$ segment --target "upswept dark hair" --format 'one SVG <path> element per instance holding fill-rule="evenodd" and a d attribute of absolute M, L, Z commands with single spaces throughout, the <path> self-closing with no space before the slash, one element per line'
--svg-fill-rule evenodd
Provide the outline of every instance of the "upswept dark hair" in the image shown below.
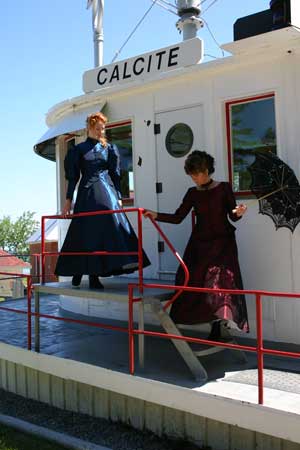
<path fill-rule="evenodd" d="M 184 167 L 186 174 L 190 175 L 192 174 L 196 174 L 200 172 L 205 172 L 206 168 L 207 169 L 209 175 L 213 173 L 215 169 L 214 168 L 214 163 L 215 161 L 213 157 L 204 151 L 195 150 L 186 158 Z"/>

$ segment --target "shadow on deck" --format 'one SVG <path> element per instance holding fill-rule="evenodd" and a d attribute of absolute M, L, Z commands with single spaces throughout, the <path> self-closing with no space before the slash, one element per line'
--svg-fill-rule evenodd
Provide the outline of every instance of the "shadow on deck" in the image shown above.
<path fill-rule="evenodd" d="M 128 349 L 128 335 L 125 333 L 55 320 L 40 318 L 40 353 L 82 362 L 122 373 L 129 374 Z M 188 368 L 170 340 L 146 336 L 145 341 L 145 364 L 144 368 L 139 367 L 138 358 L 137 337 L 135 337 L 135 375 L 140 377 L 194 389 L 204 385 L 194 380 Z M 235 359 L 229 349 L 216 354 L 201 357 L 201 361 L 207 372 L 208 376 L 207 385 L 214 381 L 222 381 L 244 385 L 257 386 L 257 362 L 255 353 L 247 353 L 248 363 L 241 363 Z M 264 359 L 264 387 L 296 394 L 300 394 L 300 360 L 266 355 Z M 27 344 L 26 325 L 26 316 L 0 310 L 3 325 L 0 331 L 0 341 L 9 344 L 19 347 L 26 348 Z M 90 318 L 62 310 L 59 304 L 59 295 L 41 293 L 40 313 L 82 320 L 89 320 L 90 322 L 127 327 L 127 323 L 110 319 Z M 288 351 L 300 351 L 299 345 L 265 342 L 266 348 Z M 5 305 L 26 311 L 26 299 L 5 301 Z M 255 340 L 239 336 L 237 340 L 239 344 L 256 346 Z M 202 332 L 189 331 L 186 335 L 202 338 L 207 336 Z M 160 327 L 146 326 L 147 331 L 156 330 Z M 79 291 L 74 289 L 74 296 L 78 295 Z M 34 319 L 32 319 L 32 329 L 34 329 Z"/>

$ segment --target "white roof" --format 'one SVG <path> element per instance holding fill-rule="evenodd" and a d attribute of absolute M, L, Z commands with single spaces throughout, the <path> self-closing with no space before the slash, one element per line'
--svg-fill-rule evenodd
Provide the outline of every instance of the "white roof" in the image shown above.
<path fill-rule="evenodd" d="M 86 128 L 86 119 L 89 114 L 96 112 L 101 112 L 107 101 L 103 101 L 98 103 L 98 105 L 94 105 L 87 108 L 82 109 L 78 111 L 73 111 L 70 115 L 64 116 L 53 126 L 47 130 L 45 134 L 39 139 L 36 145 L 40 143 L 61 135 L 71 133 L 76 131 L 81 130 Z"/>
<path fill-rule="evenodd" d="M 86 119 L 89 114 L 102 111 L 106 103 L 106 100 L 99 100 L 88 107 L 85 105 L 76 111 L 74 103 L 68 100 L 61 103 L 62 109 L 66 114 L 63 113 L 59 115 L 53 123 L 48 124 L 50 127 L 38 141 L 34 147 L 35 152 L 44 157 L 51 160 L 55 160 L 55 139 L 56 137 L 77 132 L 86 128 Z"/>

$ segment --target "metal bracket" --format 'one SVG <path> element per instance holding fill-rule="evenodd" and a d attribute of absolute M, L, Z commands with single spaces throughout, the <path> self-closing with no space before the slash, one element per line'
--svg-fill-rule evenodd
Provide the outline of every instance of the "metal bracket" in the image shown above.
<path fill-rule="evenodd" d="M 159 194 L 163 192 L 162 183 L 163 182 L 157 182 L 156 185 L 156 193 Z"/>
<path fill-rule="evenodd" d="M 154 134 L 156 135 L 161 133 L 161 129 L 160 124 L 154 124 Z"/>
<path fill-rule="evenodd" d="M 161 253 L 165 251 L 165 248 L 164 241 L 158 241 L 158 252 Z"/>

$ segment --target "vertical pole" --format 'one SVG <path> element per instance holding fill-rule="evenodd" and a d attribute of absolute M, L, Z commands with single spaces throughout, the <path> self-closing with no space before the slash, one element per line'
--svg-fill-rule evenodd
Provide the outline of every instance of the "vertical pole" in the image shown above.
<path fill-rule="evenodd" d="M 258 375 L 258 400 L 259 404 L 263 404 L 263 372 L 264 364 L 263 341 L 262 318 L 262 309 L 261 294 L 256 294 L 256 315 L 257 337 L 257 353 Z"/>
<path fill-rule="evenodd" d="M 42 274 L 41 281 L 43 285 L 45 282 L 45 219 L 42 215 L 41 224 L 41 247 L 42 265 L 41 270 L 42 268 Z"/>
<path fill-rule="evenodd" d="M 201 12 L 201 0 L 177 0 L 176 4 L 177 8 L 177 13 L 180 18 L 176 24 L 177 29 L 181 32 L 183 36 L 183 40 L 191 39 L 196 37 L 198 29 L 203 26 L 203 23 L 199 16 Z"/>
<path fill-rule="evenodd" d="M 104 39 L 103 34 L 103 20 L 104 0 L 94 0 L 92 5 L 93 11 L 93 15 L 92 19 L 93 23 L 94 45 L 94 66 L 97 67 L 103 65 L 103 43 Z"/>
<path fill-rule="evenodd" d="M 142 219 L 142 211 L 143 211 L 140 207 L 138 210 L 138 262 L 139 282 L 139 292 L 143 294 L 143 240 Z"/>
<path fill-rule="evenodd" d="M 40 295 L 38 289 L 35 289 L 34 291 L 35 305 L 35 331 L 34 335 L 35 339 L 34 338 L 35 344 L 35 350 L 36 352 L 40 352 L 40 319 L 39 315 L 40 309 Z"/>
<path fill-rule="evenodd" d="M 145 335 L 143 334 L 139 334 L 138 339 L 139 347 L 139 364 L 140 368 L 144 368 L 145 342 Z M 142 297 L 139 301 L 139 318 L 138 327 L 140 331 L 144 331 L 145 327 L 144 318 L 144 306 L 143 299 Z"/>
<path fill-rule="evenodd" d="M 40 254 L 37 254 L 37 253 L 33 255 L 33 266 L 32 281 L 34 283 L 39 283 L 41 282 L 40 275 L 41 270 L 40 263 Z"/>
<path fill-rule="evenodd" d="M 138 213 L 138 250 L 139 272 L 139 293 L 142 294 L 143 292 L 143 241 L 142 218 L 142 212 L 143 210 L 139 208 Z M 138 336 L 139 350 L 139 364 L 142 369 L 144 366 L 144 345 L 145 337 L 143 333 Z M 139 301 L 139 315 L 138 326 L 139 330 L 144 331 L 144 307 L 143 298 L 141 297 Z"/>
<path fill-rule="evenodd" d="M 129 285 L 128 288 L 129 298 L 128 309 L 129 307 L 128 314 L 128 329 L 129 349 L 129 370 L 131 375 L 134 375 L 134 344 L 133 323 L 133 286 Z"/>
<path fill-rule="evenodd" d="M 32 288 L 32 278 L 33 277 L 29 276 L 27 278 L 27 346 L 28 350 L 31 350 L 32 345 L 31 336 L 31 308 Z"/>

